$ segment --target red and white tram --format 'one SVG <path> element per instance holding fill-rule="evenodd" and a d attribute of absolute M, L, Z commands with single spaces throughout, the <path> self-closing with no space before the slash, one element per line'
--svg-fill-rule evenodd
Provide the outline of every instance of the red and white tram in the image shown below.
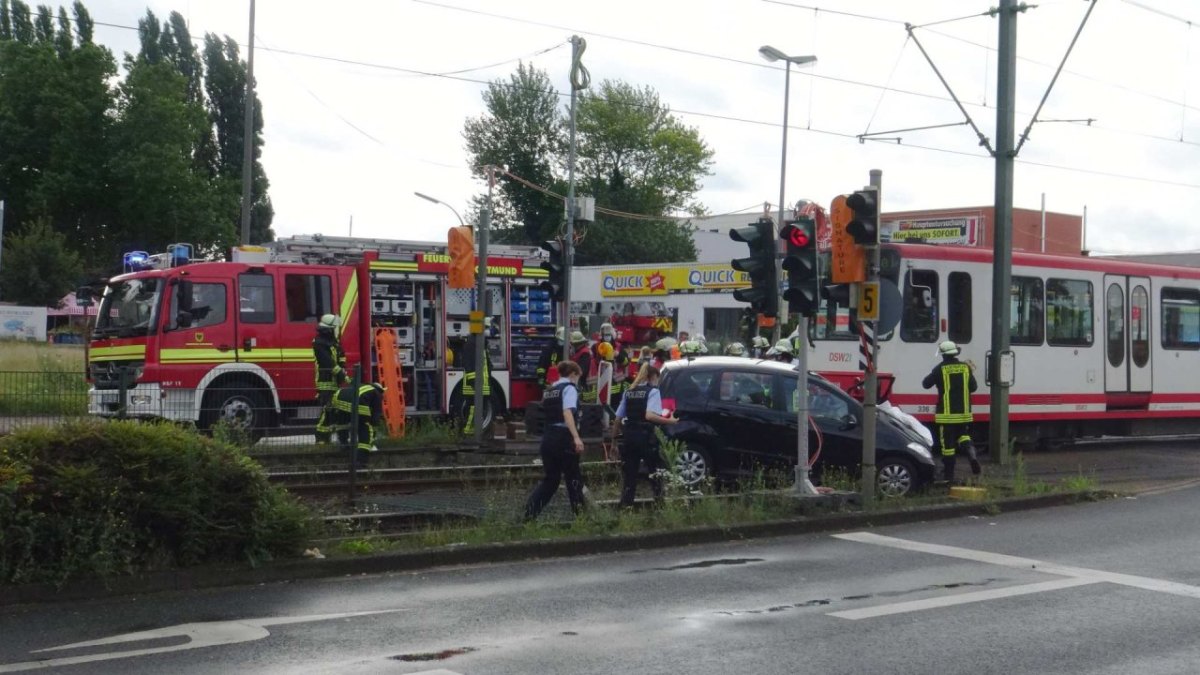
<path fill-rule="evenodd" d="M 1114 259 L 1014 252 L 1012 264 L 1010 340 L 1015 357 L 1015 380 L 1010 392 L 1011 436 L 1023 443 L 1100 435 L 1139 435 L 1200 432 L 1200 269 L 1149 264 Z M 992 319 L 992 252 L 984 249 L 913 244 L 884 244 L 881 251 L 881 275 L 897 284 L 903 305 L 899 326 L 879 340 L 878 370 L 883 381 L 893 378 L 887 400 L 924 421 L 932 421 L 936 393 L 922 388 L 920 382 L 938 360 L 937 344 L 950 339 L 962 346 L 961 359 L 975 363 L 980 389 L 972 398 L 978 437 L 985 438 L 990 401 L 983 370 L 990 343 Z M 809 368 L 845 385 L 859 378 L 858 332 L 853 310 L 829 299 L 813 326 Z"/>

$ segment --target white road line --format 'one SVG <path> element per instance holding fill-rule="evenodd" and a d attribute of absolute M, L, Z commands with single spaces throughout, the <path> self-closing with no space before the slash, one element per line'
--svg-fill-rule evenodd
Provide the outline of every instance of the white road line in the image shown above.
<path fill-rule="evenodd" d="M 864 618 L 959 604 L 1026 594 L 1074 586 L 1104 582 L 1191 598 L 1200 599 L 1200 587 L 1186 584 L 1153 578 L 1064 565 L 1027 558 L 951 546 L 919 542 L 863 532 L 831 535 L 844 540 L 973 561 L 1011 568 L 1035 571 L 1068 578 L 1062 580 L 949 596 L 944 598 L 891 604 L 869 609 L 829 613 L 840 618 Z M 959 603 L 955 598 L 968 598 Z"/>
<path fill-rule="evenodd" d="M 18 663 L 0 664 L 0 673 L 8 673 L 171 652 L 260 640 L 270 635 L 267 627 L 274 626 L 349 618 L 406 611 L 402 609 L 382 610 L 288 617 L 267 617 L 228 621 L 206 622 L 184 624 L 163 628 L 124 634 L 37 650 L 30 653 L 39 653 L 154 640 L 175 637 L 187 637 L 189 641 L 176 645 L 110 652 L 83 656 L 54 658 Z"/>
<path fill-rule="evenodd" d="M 986 590 L 883 605 L 860 609 L 831 612 L 829 616 L 851 620 L 858 620 L 903 613 L 958 605 L 1030 594 L 1098 583 L 1096 580 L 1067 578 L 1031 584 Z"/>
<path fill-rule="evenodd" d="M 1190 479 L 1155 487 L 1135 493 L 1139 496 L 1152 496 L 1164 494 L 1200 485 L 1200 479 Z"/>

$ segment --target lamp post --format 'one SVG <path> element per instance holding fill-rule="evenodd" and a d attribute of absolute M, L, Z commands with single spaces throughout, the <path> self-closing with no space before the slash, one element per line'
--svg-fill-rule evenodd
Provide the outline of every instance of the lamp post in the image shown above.
<path fill-rule="evenodd" d="M 807 318 L 799 314 L 797 328 L 800 344 L 795 350 L 796 369 L 798 373 L 796 394 L 797 422 L 797 463 L 795 471 L 794 491 L 798 494 L 815 494 L 816 490 L 809 479 L 808 466 L 809 449 L 808 444 L 807 348 Z M 784 221 L 789 103 L 790 97 L 790 68 L 793 64 L 800 66 L 815 63 L 818 57 L 811 55 L 791 56 L 772 46 L 764 45 L 757 51 L 767 62 L 785 61 L 785 88 L 782 139 L 779 206 L 778 217 L 775 227 L 776 239 Z M 773 342 L 780 340 L 780 327 L 781 321 L 777 319 L 773 333 Z M 777 278 L 784 278 L 777 259 Z"/>
<path fill-rule="evenodd" d="M 427 201 L 444 206 L 451 210 L 460 222 L 461 226 L 466 224 L 456 210 L 448 204 L 437 199 L 420 192 L 414 192 L 413 194 Z"/>

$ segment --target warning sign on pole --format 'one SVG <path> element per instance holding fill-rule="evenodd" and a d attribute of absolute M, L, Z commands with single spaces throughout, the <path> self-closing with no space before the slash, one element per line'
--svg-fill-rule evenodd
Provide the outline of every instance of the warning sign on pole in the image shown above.
<path fill-rule="evenodd" d="M 832 244 L 831 277 L 834 284 L 862 282 L 866 280 L 866 256 L 865 249 L 857 244 L 846 228 L 853 219 L 854 214 L 846 202 L 848 198 L 844 195 L 838 195 L 831 204 Z"/>

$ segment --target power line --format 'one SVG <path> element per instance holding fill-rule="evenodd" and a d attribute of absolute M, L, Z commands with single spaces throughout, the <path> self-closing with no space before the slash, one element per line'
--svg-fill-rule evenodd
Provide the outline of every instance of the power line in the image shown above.
<path fill-rule="evenodd" d="M 366 62 L 339 57 L 315 54 L 285 49 L 270 49 L 277 53 L 356 66 L 422 75 L 487 86 L 495 83 L 489 81 L 455 75 L 449 75 L 398 66 Z M 1146 182 L 1200 190 L 1200 184 L 1151 178 L 1034 161 L 1017 158 L 1016 162 L 1066 171 Z M 675 113 L 762 126 L 779 127 L 777 122 L 751 119 L 721 114 L 672 108 Z M 945 148 L 908 143 L 895 143 L 894 145 L 910 148 L 983 159 L 990 159 L 988 155 Z M 857 134 L 807 127 L 797 127 L 788 125 L 790 129 L 858 141 Z M 413 0 L 422 3 L 524 23 L 544 24 L 440 4 L 429 0 Z M 678 50 L 716 59 L 747 64 L 762 67 L 772 67 L 758 63 L 686 50 Z M 613 36 L 614 40 L 630 42 L 673 50 L 677 49 Z M 128 29 L 138 30 L 134 27 L 96 22 L 96 24 Z M 514 88 L 518 85 L 500 82 L 499 86 Z M 627 102 L 618 102 L 623 105 L 638 106 L 639 104 Z M 563 98 L 569 95 L 554 91 L 557 96 Z M 930 98 L 949 100 L 948 98 L 926 95 Z M 587 33 L 601 37 L 610 37 L 601 34 Z M 1165 140 L 1161 137 L 1147 137 Z"/>
<path fill-rule="evenodd" d="M 1200 107 L 1189 105 L 1185 101 L 1181 101 L 1126 85 L 1076 71 L 1064 69 L 1063 73 L 1086 80 L 1170 104 L 1184 106 L 1191 110 L 1200 111 Z M 899 25 L 903 26 L 906 22 L 892 18 L 861 14 L 778 0 L 762 0 L 762 2 L 860 19 Z M 929 28 L 922 28 L 928 32 L 955 41 L 991 52 L 997 52 L 996 47 Z M 1055 65 L 1031 58 L 1018 55 L 1018 60 L 1049 69 L 1055 69 Z M 1162 13 L 1152 8 L 1145 7 L 1131 0 L 1121 0 L 1128 3 L 1156 13 Z M 995 108 L 984 104 L 967 104 L 989 109 Z M 1170 18 L 1186 22 L 1188 20 L 1166 14 Z"/>

